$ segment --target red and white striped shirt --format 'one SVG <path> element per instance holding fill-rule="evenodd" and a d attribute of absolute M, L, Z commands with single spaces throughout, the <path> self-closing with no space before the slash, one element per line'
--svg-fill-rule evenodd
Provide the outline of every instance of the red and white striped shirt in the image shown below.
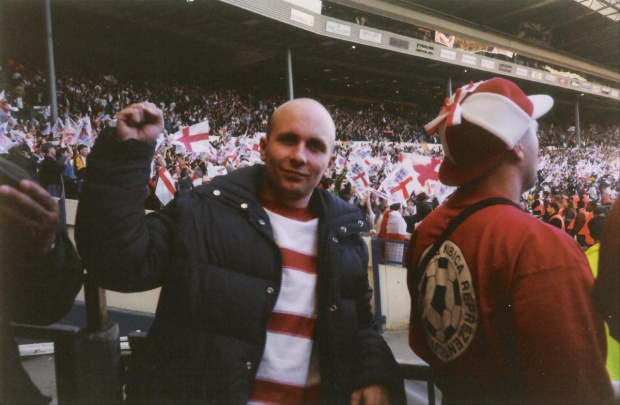
<path fill-rule="evenodd" d="M 318 219 L 313 217 L 308 209 L 297 209 L 278 205 L 272 202 L 261 201 L 270 219 L 276 242 L 280 248 L 283 260 L 281 291 L 268 323 L 265 349 L 250 396 L 249 404 L 290 404 L 317 403 L 319 398 L 319 387 L 320 381 L 317 356 L 313 349 L 313 337 L 317 315 L 316 304 Z"/>

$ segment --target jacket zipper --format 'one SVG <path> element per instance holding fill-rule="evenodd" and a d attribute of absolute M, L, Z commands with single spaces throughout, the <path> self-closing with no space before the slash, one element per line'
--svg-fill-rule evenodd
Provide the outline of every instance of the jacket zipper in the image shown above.
<path fill-rule="evenodd" d="M 267 317 L 267 323 L 264 328 L 265 332 L 264 334 L 263 345 L 261 352 L 260 358 L 253 374 L 253 382 L 255 381 L 257 372 L 263 357 L 266 346 L 267 336 L 267 325 L 269 321 L 269 318 L 272 314 L 280 294 L 281 289 L 283 280 L 282 263 L 282 256 L 279 247 L 273 238 L 265 232 L 265 230 L 256 224 L 256 220 L 253 216 L 250 221 L 270 242 L 273 246 L 276 253 L 276 265 L 278 269 L 279 279 L 279 284 L 278 288 L 277 293 L 274 298 L 273 304 L 270 309 L 269 313 Z"/>

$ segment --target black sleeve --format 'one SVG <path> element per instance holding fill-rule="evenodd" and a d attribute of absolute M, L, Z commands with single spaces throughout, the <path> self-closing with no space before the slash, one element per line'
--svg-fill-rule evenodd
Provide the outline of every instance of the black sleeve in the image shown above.
<path fill-rule="evenodd" d="M 75 298 L 82 284 L 83 268 L 75 249 L 65 230 L 59 227 L 55 246 L 47 256 L 39 260 L 27 262 L 19 261 L 12 261 L 3 271 L 3 284 L 3 302 L 8 310 L 8 317 L 14 322 L 45 325 L 58 321 L 71 310 Z"/>
<path fill-rule="evenodd" d="M 115 128 L 108 128 L 101 133 L 89 156 L 85 182 L 77 212 L 75 235 L 78 250 L 86 268 L 93 275 L 98 286 L 115 291 L 128 292 L 144 291 L 160 286 L 169 255 L 171 222 L 166 213 L 174 212 L 175 201 L 169 203 L 165 210 L 145 216 L 145 204 L 151 161 L 156 144 L 149 144 L 133 139 L 122 142 L 116 137 Z"/>

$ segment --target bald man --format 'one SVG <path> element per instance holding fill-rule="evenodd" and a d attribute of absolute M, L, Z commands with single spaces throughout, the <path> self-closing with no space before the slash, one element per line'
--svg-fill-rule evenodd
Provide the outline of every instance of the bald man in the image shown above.
<path fill-rule="evenodd" d="M 136 104 L 120 112 L 116 128 L 102 134 L 90 154 L 87 179 L 78 211 L 76 238 L 85 266 L 103 288 L 124 292 L 139 291 L 162 287 L 157 313 L 147 339 L 146 358 L 139 375 L 141 389 L 127 387 L 129 402 L 194 403 L 403 403 L 404 391 L 397 363 L 382 337 L 373 329 L 370 308 L 371 291 L 367 278 L 368 253 L 360 234 L 364 225 L 358 210 L 316 186 L 334 162 L 335 125 L 327 110 L 315 100 L 299 99 L 283 104 L 269 120 L 267 135 L 260 142 L 263 164 L 241 169 L 192 190 L 180 190 L 164 210 L 145 216 L 143 204 L 155 142 L 163 127 L 162 113 L 151 103 Z"/>

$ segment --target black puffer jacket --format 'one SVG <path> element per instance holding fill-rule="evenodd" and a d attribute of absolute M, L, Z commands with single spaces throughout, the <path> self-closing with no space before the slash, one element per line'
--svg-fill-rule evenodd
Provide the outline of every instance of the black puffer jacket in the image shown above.
<path fill-rule="evenodd" d="M 89 157 L 87 181 L 79 206 L 76 233 L 78 248 L 87 268 L 103 288 L 127 292 L 162 287 L 155 320 L 149 333 L 146 359 L 140 374 L 147 388 L 141 393 L 147 397 L 129 399 L 156 402 L 246 403 L 263 353 L 267 322 L 279 294 L 282 262 L 280 251 L 274 240 L 268 217 L 256 196 L 265 175 L 262 165 L 240 170 L 191 191 L 183 189 L 163 211 L 144 216 L 144 193 L 153 147 L 133 140 L 122 143 L 111 133 L 103 133 Z M 398 367 L 386 343 L 372 327 L 367 269 L 368 256 L 365 245 L 359 234 L 363 225 L 358 210 L 323 191 L 316 190 L 311 199 L 311 209 L 319 216 L 318 314 L 314 338 L 319 350 L 322 403 L 348 403 L 350 394 L 355 389 L 373 384 L 388 385 L 396 402 L 404 401 L 403 386 Z"/>

